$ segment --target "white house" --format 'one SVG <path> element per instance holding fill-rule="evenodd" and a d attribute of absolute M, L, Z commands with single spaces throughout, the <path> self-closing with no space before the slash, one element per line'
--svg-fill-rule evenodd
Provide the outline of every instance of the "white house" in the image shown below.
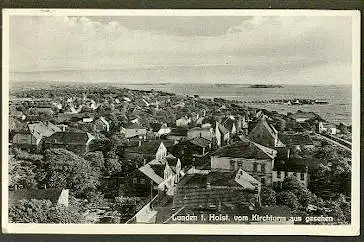
<path fill-rule="evenodd" d="M 327 132 L 328 133 L 333 135 L 337 134 L 337 129 L 335 124 L 327 123 L 320 122 L 319 125 L 319 133 Z"/>
<path fill-rule="evenodd" d="M 176 120 L 176 126 L 179 127 L 184 127 L 188 126 L 188 125 L 191 121 L 191 119 L 186 116 L 185 116 L 183 117 L 182 117 Z"/>

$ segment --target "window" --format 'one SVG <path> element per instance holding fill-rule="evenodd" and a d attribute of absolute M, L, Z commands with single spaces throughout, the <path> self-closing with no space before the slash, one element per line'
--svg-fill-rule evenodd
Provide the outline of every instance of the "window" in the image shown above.
<path fill-rule="evenodd" d="M 277 171 L 277 178 L 281 178 L 281 171 Z"/>
<path fill-rule="evenodd" d="M 264 173 L 265 173 L 265 164 L 261 164 L 261 172 Z"/>
<path fill-rule="evenodd" d="M 300 178 L 303 182 L 304 178 L 304 173 L 301 173 L 300 176 Z"/>
<path fill-rule="evenodd" d="M 145 179 L 141 178 L 143 179 L 140 179 L 140 183 L 143 184 L 145 184 Z"/>
<path fill-rule="evenodd" d="M 132 181 L 135 185 L 137 182 L 137 178 L 133 178 Z"/>
<path fill-rule="evenodd" d="M 294 177 L 297 177 L 297 175 L 295 171 L 293 174 Z"/>
<path fill-rule="evenodd" d="M 238 167 L 242 167 L 242 161 L 240 161 L 236 164 L 238 164 Z"/>
<path fill-rule="evenodd" d="M 235 162 L 236 161 L 232 160 L 230 162 L 230 170 L 234 170 L 235 168 Z"/>
<path fill-rule="evenodd" d="M 257 163 L 253 163 L 253 172 L 257 172 Z"/>
<path fill-rule="evenodd" d="M 266 183 L 265 177 L 263 177 L 261 178 L 261 182 L 264 186 Z"/>

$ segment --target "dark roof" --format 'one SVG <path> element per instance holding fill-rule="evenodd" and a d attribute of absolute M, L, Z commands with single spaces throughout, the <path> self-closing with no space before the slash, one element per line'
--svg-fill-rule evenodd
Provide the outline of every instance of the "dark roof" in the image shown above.
<path fill-rule="evenodd" d="M 163 142 L 164 145 L 167 149 L 175 144 L 173 140 L 153 140 L 151 141 L 144 142 L 140 145 L 142 146 L 134 147 L 130 147 L 126 148 L 126 152 L 133 153 L 143 154 L 147 154 L 154 155 L 157 151 L 161 143 Z"/>
<path fill-rule="evenodd" d="M 246 139 L 242 141 L 239 141 L 230 145 L 226 146 L 220 148 L 214 152 L 213 156 L 226 157 L 242 158 L 253 159 L 253 158 L 258 159 L 267 159 L 272 157 L 263 151 L 258 145 Z"/>
<path fill-rule="evenodd" d="M 170 133 L 167 135 L 172 136 L 187 136 L 188 129 L 182 128 L 172 128 Z"/>
<path fill-rule="evenodd" d="M 210 183 L 211 186 L 227 186 L 232 187 L 230 186 L 240 187 L 240 186 L 236 181 L 235 183 L 235 178 L 237 171 L 231 172 L 212 171 L 207 174 L 189 174 L 185 175 L 183 179 L 178 183 L 178 186 L 198 186 L 196 187 L 206 186 L 207 183 Z"/>
<path fill-rule="evenodd" d="M 147 129 L 145 128 L 144 127 L 140 125 L 135 123 L 132 123 L 128 125 L 127 124 L 126 129 Z"/>
<path fill-rule="evenodd" d="M 227 117 L 222 124 L 223 124 L 223 125 L 227 130 L 232 131 L 232 128 L 236 121 L 236 120 L 233 119 L 229 117 Z"/>
<path fill-rule="evenodd" d="M 53 134 L 45 139 L 45 143 L 65 144 L 80 144 L 85 145 L 89 139 L 90 137 L 91 139 L 92 135 L 86 132 L 73 132 L 68 131 L 64 132 L 57 132 Z"/>
<path fill-rule="evenodd" d="M 287 160 L 278 160 L 274 162 L 274 165 L 273 170 L 280 171 L 301 172 L 302 172 L 306 171 L 307 165 L 310 162 L 306 160 L 301 158 L 291 158 Z"/>
<path fill-rule="evenodd" d="M 151 128 L 153 131 L 154 132 L 158 132 L 161 128 L 163 124 L 157 123 L 153 123 L 152 125 L 151 123 Z"/>
<path fill-rule="evenodd" d="M 24 199 L 28 200 L 32 199 L 41 200 L 49 200 L 53 203 L 57 202 L 60 196 L 63 189 L 55 188 L 50 188 L 48 189 L 32 189 L 30 190 L 26 189 L 14 191 L 9 191 L 9 198 L 8 200 L 9 206 L 13 205 L 19 201 Z"/>
<path fill-rule="evenodd" d="M 218 122 L 218 126 L 220 133 L 222 133 L 224 135 L 228 133 L 229 133 L 229 129 L 228 131 L 224 126 L 219 123 Z"/>
<path fill-rule="evenodd" d="M 268 123 L 265 117 L 262 117 L 257 123 L 253 129 L 248 135 L 249 139 L 257 143 L 267 146 L 274 146 L 275 138 L 275 134 L 276 136 L 277 132 L 273 126 Z"/>
<path fill-rule="evenodd" d="M 289 146 L 292 145 L 313 145 L 313 143 L 309 135 L 307 134 L 303 134 L 297 133 L 299 134 L 293 134 L 279 133 L 278 136 L 279 140 L 284 144 Z"/>
<path fill-rule="evenodd" d="M 188 141 L 191 143 L 195 145 L 203 148 L 209 146 L 211 143 L 211 141 L 202 137 L 198 137 L 194 138 Z"/>

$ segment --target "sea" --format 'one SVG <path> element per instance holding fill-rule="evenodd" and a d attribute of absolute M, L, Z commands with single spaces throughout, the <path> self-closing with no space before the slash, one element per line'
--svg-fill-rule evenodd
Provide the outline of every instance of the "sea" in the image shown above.
<path fill-rule="evenodd" d="M 151 76 L 137 76 L 137 81 L 128 81 L 133 79 L 132 75 L 125 81 L 125 77 L 118 72 L 88 72 L 59 71 L 55 72 L 14 72 L 10 73 L 9 80 L 10 88 L 16 88 L 35 87 L 43 88 L 48 86 L 44 84 L 81 83 L 88 83 L 106 85 L 110 85 L 138 90 L 151 90 L 151 89 L 183 95 L 198 95 L 202 98 L 223 98 L 231 100 L 248 101 L 258 101 L 284 99 L 318 99 L 327 101 L 329 104 L 317 105 L 289 105 L 269 103 L 250 103 L 245 105 L 275 111 L 285 114 L 289 112 L 293 113 L 299 110 L 307 112 L 315 112 L 328 121 L 336 124 L 343 123 L 347 125 L 352 125 L 352 85 L 282 85 L 284 88 L 251 88 L 248 84 L 263 84 L 258 81 L 247 84 L 242 80 L 240 85 L 235 78 L 234 84 L 223 84 L 229 81 L 226 79 L 220 82 L 216 79 L 211 82 L 205 79 L 199 83 L 195 83 L 191 82 L 192 77 L 189 73 L 185 82 L 183 82 L 183 72 L 175 79 L 170 76 L 156 80 L 151 80 Z"/>

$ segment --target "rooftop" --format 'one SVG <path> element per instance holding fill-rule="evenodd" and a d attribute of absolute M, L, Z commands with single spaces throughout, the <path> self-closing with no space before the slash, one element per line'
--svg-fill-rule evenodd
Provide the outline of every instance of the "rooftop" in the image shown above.
<path fill-rule="evenodd" d="M 202 137 L 198 137 L 194 138 L 188 141 L 191 143 L 197 146 L 204 148 L 209 146 L 210 144 L 211 146 L 211 141 Z"/>
<path fill-rule="evenodd" d="M 86 132 L 78 131 L 76 132 L 67 131 L 63 132 L 57 132 L 46 138 L 45 142 L 47 143 L 64 144 L 80 144 L 85 145 L 89 140 L 90 139 L 94 138 L 93 137 L 90 133 Z"/>
<path fill-rule="evenodd" d="M 284 144 L 287 145 L 313 145 L 313 143 L 309 135 L 307 134 L 298 133 L 294 134 L 280 133 L 278 135 L 279 140 Z"/>
<path fill-rule="evenodd" d="M 270 159 L 274 157 L 276 152 L 272 149 L 263 146 L 250 141 L 250 140 L 246 139 L 245 140 L 239 141 L 227 146 L 222 147 L 213 153 L 213 156 L 224 157 L 242 158 L 253 159 Z"/>
<path fill-rule="evenodd" d="M 24 199 L 31 200 L 29 199 L 44 200 L 49 200 L 53 203 L 57 203 L 63 189 L 54 188 L 50 188 L 48 189 L 25 189 L 14 191 L 9 191 L 9 197 L 8 201 L 9 205 L 10 206 L 14 205 L 17 202 Z"/>

